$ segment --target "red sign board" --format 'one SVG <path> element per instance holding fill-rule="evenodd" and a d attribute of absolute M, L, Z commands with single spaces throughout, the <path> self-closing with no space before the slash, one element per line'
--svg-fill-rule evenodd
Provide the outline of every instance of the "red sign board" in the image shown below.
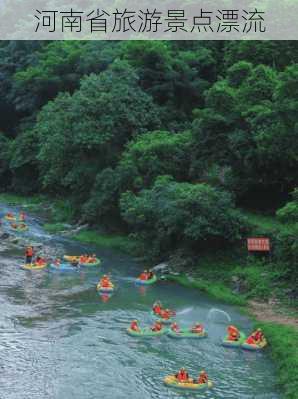
<path fill-rule="evenodd" d="M 270 242 L 269 238 L 248 238 L 247 241 L 247 245 L 248 251 L 270 251 Z"/>

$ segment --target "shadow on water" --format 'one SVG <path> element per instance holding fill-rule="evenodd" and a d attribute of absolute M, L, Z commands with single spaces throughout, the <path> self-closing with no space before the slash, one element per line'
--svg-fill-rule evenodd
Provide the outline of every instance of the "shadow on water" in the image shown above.
<path fill-rule="evenodd" d="M 37 219 L 29 218 L 30 231 L 26 234 L 34 240 L 62 249 L 66 253 L 95 252 L 103 261 L 99 268 L 64 273 L 48 270 L 30 272 L 19 269 L 21 252 L 2 253 L 0 260 L 0 370 L 1 399 L 93 399 L 103 397 L 110 399 L 174 399 L 202 397 L 212 399 L 279 399 L 275 384 L 275 370 L 267 353 L 249 353 L 222 347 L 221 342 L 227 323 L 231 322 L 247 333 L 252 329 L 251 322 L 233 307 L 221 304 L 197 291 L 182 287 L 172 282 L 161 281 L 157 284 L 147 288 L 135 286 L 135 279 L 142 267 L 130 257 L 111 251 L 85 246 L 71 240 L 44 233 Z M 177 340 L 165 336 L 158 339 L 146 340 L 137 340 L 126 334 L 126 329 L 132 319 L 137 318 L 141 325 L 148 326 L 154 323 L 150 311 L 153 302 L 159 298 L 165 306 L 176 309 L 178 323 L 184 328 L 197 322 L 203 322 L 209 334 L 208 339 L 195 341 Z M 165 387 L 161 381 L 164 376 L 175 372 L 182 366 L 186 367 L 193 377 L 204 367 L 214 382 L 214 389 L 204 393 L 181 393 Z M 107 298 L 99 295 L 95 288 L 99 278 L 102 273 L 109 273 L 117 287 L 115 293 Z"/>

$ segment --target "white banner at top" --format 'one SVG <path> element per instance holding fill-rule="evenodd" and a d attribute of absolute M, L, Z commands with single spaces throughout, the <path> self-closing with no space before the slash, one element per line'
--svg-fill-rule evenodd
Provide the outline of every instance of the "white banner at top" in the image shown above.
<path fill-rule="evenodd" d="M 298 0 L 265 0 L 261 1 L 243 0 L 162 0 L 68 0 L 4 0 L 0 0 L 0 40 L 298 40 Z"/>

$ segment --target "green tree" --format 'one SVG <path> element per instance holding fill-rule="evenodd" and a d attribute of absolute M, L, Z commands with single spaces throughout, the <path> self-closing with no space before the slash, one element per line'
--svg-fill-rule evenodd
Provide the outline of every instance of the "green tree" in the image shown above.
<path fill-rule="evenodd" d="M 81 88 L 72 95 L 66 94 L 60 94 L 56 99 L 45 106 L 38 116 L 36 127 L 39 136 L 40 148 L 38 156 L 43 186 L 52 191 L 69 190 L 86 199 L 93 185 L 95 178 L 99 171 L 116 163 L 126 142 L 137 134 L 140 134 L 159 124 L 158 112 L 150 97 L 141 90 L 138 85 L 138 77 L 127 63 L 118 60 L 108 70 L 98 75 L 92 74 L 81 81 Z"/>
<path fill-rule="evenodd" d="M 164 256 L 171 250 L 180 247 L 191 248 L 197 251 L 207 246 L 220 245 L 240 238 L 243 222 L 234 207 L 233 201 L 228 193 L 216 189 L 206 184 L 178 183 L 168 176 L 159 176 L 155 182 L 152 188 L 143 190 L 137 195 L 131 192 L 123 193 L 121 199 L 121 207 L 123 218 L 146 244 L 148 250 L 152 249 L 156 256 Z"/>

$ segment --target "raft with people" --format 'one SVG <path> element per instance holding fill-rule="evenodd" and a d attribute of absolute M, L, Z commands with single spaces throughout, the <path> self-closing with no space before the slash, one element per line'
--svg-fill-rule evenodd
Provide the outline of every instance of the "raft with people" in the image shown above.
<path fill-rule="evenodd" d="M 172 338 L 177 338 L 179 339 L 184 338 L 197 339 L 206 338 L 208 335 L 203 326 L 199 323 L 195 324 L 192 328 L 181 328 L 176 324 L 178 323 L 173 323 L 171 327 L 168 331 L 168 336 Z"/>
<path fill-rule="evenodd" d="M 133 320 L 131 323 L 130 327 L 127 329 L 127 333 L 132 336 L 137 337 L 144 338 L 148 337 L 148 338 L 152 337 L 161 336 L 166 334 L 168 330 L 160 321 L 156 321 L 152 327 L 148 328 L 141 328 L 139 325 L 137 320 Z"/>
<path fill-rule="evenodd" d="M 146 338 L 156 337 L 164 335 L 168 332 L 167 331 L 165 328 L 159 331 L 153 331 L 149 328 L 145 328 L 139 330 L 141 331 L 137 331 L 133 330 L 130 328 L 127 329 L 127 333 L 133 337 Z"/>
<path fill-rule="evenodd" d="M 19 224 L 15 224 L 13 222 L 10 226 L 12 229 L 18 232 L 24 232 L 28 230 L 29 229 L 27 225 L 23 223 Z"/>
<path fill-rule="evenodd" d="M 176 316 L 176 312 L 170 309 L 166 308 L 164 308 L 160 301 L 156 301 L 153 305 L 152 308 L 151 315 L 155 318 L 162 321 L 165 324 L 172 324 L 174 321 L 174 317 Z"/>
<path fill-rule="evenodd" d="M 157 282 L 157 276 L 151 271 L 149 271 L 145 270 L 145 271 L 141 273 L 141 274 L 136 280 L 136 284 L 143 285 L 151 285 Z"/>
<path fill-rule="evenodd" d="M 78 256 L 64 255 L 63 259 L 70 263 L 78 263 L 80 267 L 81 266 L 87 266 L 85 267 L 92 266 L 98 266 L 101 262 L 101 260 L 94 255 L 82 255 Z"/>
<path fill-rule="evenodd" d="M 22 265 L 21 268 L 25 270 L 40 270 L 46 268 L 48 264 L 46 262 L 44 263 L 34 263 Z"/>
<path fill-rule="evenodd" d="M 166 377 L 165 376 L 164 381 L 165 385 L 176 388 L 186 390 L 192 390 L 190 391 L 196 390 L 200 391 L 201 390 L 205 390 L 209 389 L 213 387 L 213 384 L 210 380 L 206 383 L 201 383 L 201 384 L 194 382 L 179 382 L 174 375 L 170 375 Z"/>
<path fill-rule="evenodd" d="M 104 275 L 98 283 L 96 288 L 98 289 L 96 290 L 102 293 L 112 293 L 114 290 L 114 285 L 111 281 L 109 277 L 106 275 Z"/>
<path fill-rule="evenodd" d="M 4 217 L 7 221 L 12 221 L 10 222 L 17 221 L 24 222 L 25 220 L 25 214 L 24 212 L 20 212 L 19 215 L 20 216 L 16 216 L 12 213 L 11 212 L 7 213 Z"/>
<path fill-rule="evenodd" d="M 267 341 L 261 329 L 259 327 L 256 331 L 252 332 L 248 338 L 242 343 L 241 348 L 246 350 L 253 351 L 259 351 L 266 347 L 267 345 Z"/>
<path fill-rule="evenodd" d="M 246 335 L 241 331 L 239 331 L 237 327 L 230 325 L 227 329 L 227 333 L 226 337 L 222 340 L 222 345 L 226 347 L 240 347 L 244 342 L 246 338 Z"/>
<path fill-rule="evenodd" d="M 200 373 L 199 376 L 196 380 L 192 378 L 190 378 L 186 370 L 183 368 L 175 375 L 170 375 L 165 377 L 164 380 L 165 385 L 175 388 L 194 391 L 195 390 L 206 390 L 212 388 L 213 384 L 211 380 L 210 381 L 207 374 L 203 369 Z"/>

